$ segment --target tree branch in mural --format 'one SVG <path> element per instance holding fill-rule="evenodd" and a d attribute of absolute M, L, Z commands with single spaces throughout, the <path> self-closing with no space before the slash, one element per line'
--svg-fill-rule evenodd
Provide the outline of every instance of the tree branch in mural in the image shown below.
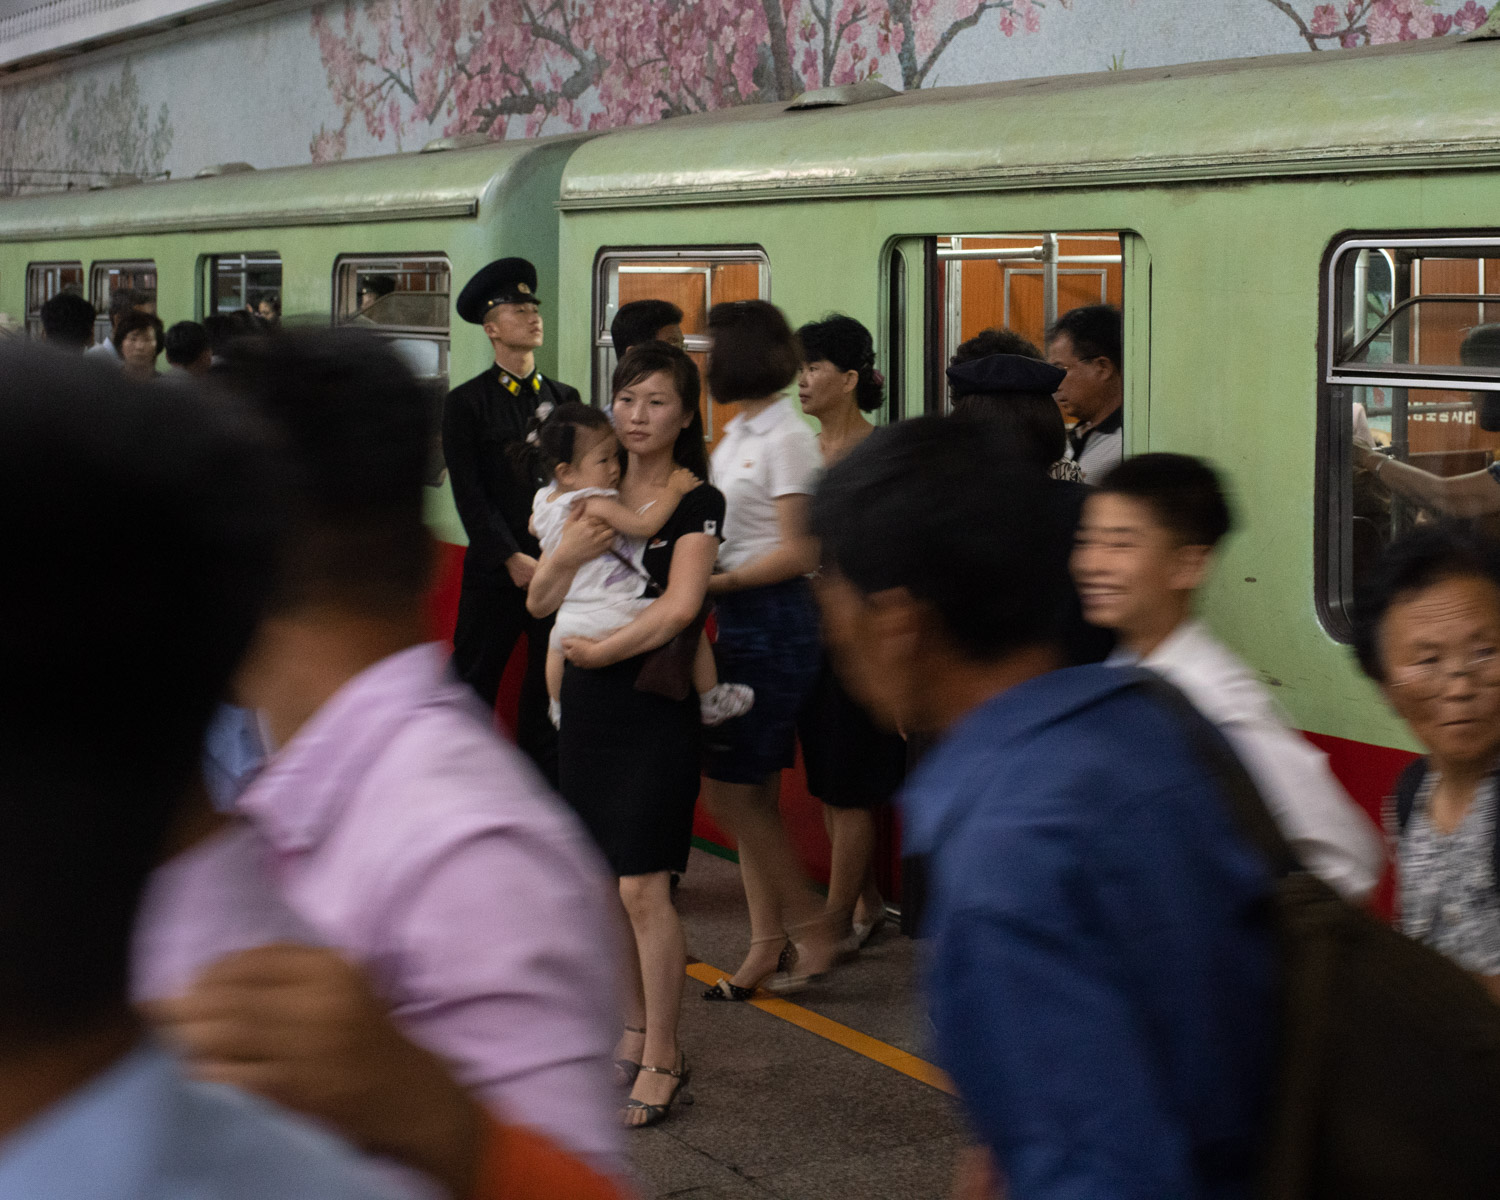
<path fill-rule="evenodd" d="M 546 128 L 602 128 L 771 99 L 787 99 L 806 89 L 896 75 L 905 89 L 923 86 L 952 40 L 992 15 L 1006 37 L 1040 30 L 1042 0 L 623 0 L 606 5 L 593 0 L 377 0 L 359 3 L 319 9 L 311 20 L 331 91 L 343 113 L 338 129 L 322 128 L 310 147 L 315 161 L 343 157 L 351 124 L 361 120 L 369 136 L 401 146 L 403 134 L 446 120 L 443 133 L 538 134 Z"/>
<path fill-rule="evenodd" d="M 163 104 L 154 117 L 141 98 L 138 80 L 127 61 L 116 78 L 101 89 L 99 79 L 85 79 L 80 87 L 73 77 L 55 79 L 37 87 L 0 89 L 0 195 L 39 186 L 85 185 L 121 175 L 145 178 L 160 175 L 174 136 L 167 106 Z"/>
<path fill-rule="evenodd" d="M 1376 0 L 1344 0 L 1340 3 L 1320 3 L 1300 6 L 1310 10 L 1305 17 L 1293 0 L 1267 0 L 1295 23 L 1299 34 L 1311 49 L 1382 44 L 1441 36 L 1454 32 L 1472 32 L 1484 24 L 1488 15 L 1487 9 L 1471 0 Z"/>

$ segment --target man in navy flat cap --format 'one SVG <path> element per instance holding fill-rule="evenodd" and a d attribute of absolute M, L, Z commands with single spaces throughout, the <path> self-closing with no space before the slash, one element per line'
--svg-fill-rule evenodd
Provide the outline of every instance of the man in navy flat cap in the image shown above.
<path fill-rule="evenodd" d="M 540 549 L 528 526 L 534 494 L 545 480 L 532 478 L 512 463 L 507 447 L 524 439 L 528 425 L 539 404 L 580 400 L 576 389 L 543 376 L 536 368 L 535 353 L 544 340 L 535 266 L 524 258 L 510 257 L 491 262 L 467 282 L 455 305 L 461 319 L 481 327 L 493 346 L 494 363 L 482 373 L 449 392 L 443 422 L 443 448 L 457 507 L 469 539 L 454 641 L 454 668 L 488 706 L 493 706 L 504 669 L 522 632 L 528 638 L 528 665 L 522 688 L 517 742 L 555 784 L 557 738 L 547 715 L 544 670 L 551 618 L 535 619 L 526 612 L 525 597 Z"/>

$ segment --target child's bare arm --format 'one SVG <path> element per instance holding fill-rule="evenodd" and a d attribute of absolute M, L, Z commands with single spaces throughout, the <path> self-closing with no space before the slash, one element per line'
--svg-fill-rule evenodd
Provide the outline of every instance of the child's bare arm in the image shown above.
<path fill-rule="evenodd" d="M 658 533 L 674 512 L 683 496 L 698 486 L 700 481 L 686 469 L 679 468 L 674 471 L 664 495 L 643 512 L 634 512 L 617 500 L 600 496 L 591 497 L 584 501 L 585 515 L 602 519 L 619 533 L 636 538 L 648 538 Z"/>

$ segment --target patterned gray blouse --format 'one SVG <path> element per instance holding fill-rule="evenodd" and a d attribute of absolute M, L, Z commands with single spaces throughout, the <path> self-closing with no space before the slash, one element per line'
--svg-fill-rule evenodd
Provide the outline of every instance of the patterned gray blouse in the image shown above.
<path fill-rule="evenodd" d="M 1429 819 L 1430 798 L 1438 779 L 1437 772 L 1428 770 L 1397 851 L 1400 876 L 1400 925 L 1404 933 L 1434 948 L 1468 970 L 1482 975 L 1500 975 L 1500 893 L 1496 889 L 1493 858 L 1498 804 L 1494 776 L 1487 777 L 1458 828 L 1445 835 Z"/>

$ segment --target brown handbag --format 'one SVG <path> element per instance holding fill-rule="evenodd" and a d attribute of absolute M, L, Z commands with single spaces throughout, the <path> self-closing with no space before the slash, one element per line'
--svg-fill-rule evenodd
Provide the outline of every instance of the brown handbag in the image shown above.
<path fill-rule="evenodd" d="M 712 605 L 706 598 L 698 614 L 685 628 L 664 644 L 645 653 L 634 686 L 636 690 L 661 696 L 677 702 L 683 701 L 693 690 L 692 672 L 700 637 Z M 628 558 L 612 548 L 607 552 L 646 581 L 648 595 L 658 599 L 664 591 L 650 575 Z"/>

